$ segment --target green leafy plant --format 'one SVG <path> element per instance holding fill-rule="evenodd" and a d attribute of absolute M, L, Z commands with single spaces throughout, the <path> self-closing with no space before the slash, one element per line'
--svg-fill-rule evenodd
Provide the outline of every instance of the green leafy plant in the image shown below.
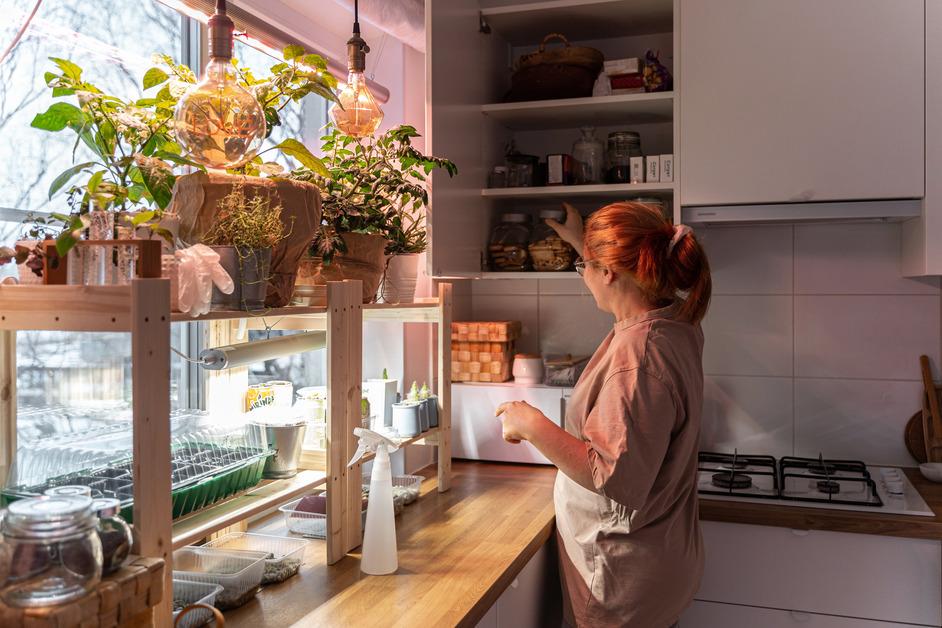
<path fill-rule="evenodd" d="M 202 243 L 212 246 L 233 246 L 243 249 L 264 249 L 273 247 L 288 235 L 287 230 L 281 218 L 282 206 L 272 205 L 269 197 L 261 195 L 246 197 L 243 184 L 239 183 L 233 187 L 232 191 L 217 203 L 217 213 L 212 226 L 202 237 Z"/>
<path fill-rule="evenodd" d="M 155 65 L 144 74 L 141 84 L 145 92 L 157 89 L 152 95 L 131 102 L 106 93 L 83 78 L 83 69 L 72 61 L 50 57 L 59 72 L 46 72 L 45 79 L 54 97 L 73 97 L 77 104 L 59 101 L 33 119 L 31 126 L 50 132 L 73 131 L 76 137 L 72 152 L 75 162 L 80 144 L 88 148 L 94 158 L 73 165 L 57 176 L 49 187 L 49 198 L 66 188 L 69 193 L 71 213 L 57 213 L 36 228 L 47 234 L 58 226 L 57 249 L 62 256 L 73 246 L 78 235 L 87 225 L 86 215 L 92 208 L 135 213 L 131 219 L 133 226 L 150 225 L 156 231 L 162 210 L 168 206 L 176 176 L 173 169 L 183 166 L 205 169 L 183 155 L 181 146 L 175 141 L 174 111 L 179 99 L 196 80 L 194 72 L 165 55 L 153 55 Z M 336 79 L 326 70 L 326 61 L 317 55 L 307 53 L 299 45 L 284 48 L 284 60 L 273 65 L 268 76 L 259 78 L 235 62 L 240 83 L 257 97 L 265 113 L 269 133 L 281 123 L 280 112 L 290 103 L 313 93 L 335 102 Z M 297 139 L 289 138 L 264 152 L 277 149 L 295 159 L 306 169 L 323 177 L 330 176 L 324 164 Z M 280 174 L 281 166 L 275 163 L 266 163 L 260 154 L 236 171 L 246 174 Z"/>
<path fill-rule="evenodd" d="M 321 190 L 323 209 L 322 225 L 311 247 L 311 253 L 329 263 L 335 254 L 345 250 L 340 234 L 352 232 L 383 235 L 388 241 L 386 253 L 391 255 L 423 252 L 428 243 L 423 210 L 428 204 L 428 194 L 424 184 L 427 177 L 433 170 L 442 168 L 452 177 L 458 172 L 455 164 L 446 159 L 424 155 L 412 146 L 412 140 L 420 135 L 414 127 L 401 124 L 378 137 L 357 138 L 344 134 L 333 126 L 323 138 L 324 161 L 328 171 L 328 177 L 307 168 L 292 172 L 292 177 L 316 183 Z"/>

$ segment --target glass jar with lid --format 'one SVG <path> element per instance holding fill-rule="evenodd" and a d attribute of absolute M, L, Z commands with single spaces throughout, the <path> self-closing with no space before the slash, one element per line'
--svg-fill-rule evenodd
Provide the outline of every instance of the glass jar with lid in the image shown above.
<path fill-rule="evenodd" d="M 92 508 L 92 499 L 86 496 L 45 496 L 12 502 L 0 527 L 4 542 L 3 546 L 10 555 L 6 561 L 9 566 L 0 585 L 0 597 L 7 605 L 15 607 L 40 607 L 61 604 L 83 597 L 100 581 L 102 569 L 102 547 L 96 530 L 97 518 Z"/>
<path fill-rule="evenodd" d="M 547 272 L 557 272 L 570 270 L 576 256 L 574 249 L 557 234 L 553 228 L 546 224 L 546 219 L 552 219 L 561 222 L 565 221 L 565 210 L 548 209 L 539 211 L 540 220 L 533 230 L 528 249 L 534 271 Z"/>
<path fill-rule="evenodd" d="M 608 173 L 608 183 L 627 183 L 631 182 L 630 169 L 630 157 L 642 157 L 640 133 L 631 131 L 617 131 L 609 134 L 607 147 Z"/>
<path fill-rule="evenodd" d="M 92 508 L 98 517 L 98 523 L 96 528 L 102 548 L 102 575 L 107 575 L 116 571 L 123 565 L 129 554 L 133 543 L 132 527 L 120 516 L 121 504 L 119 500 L 111 498 L 100 498 L 93 501 Z"/>
<path fill-rule="evenodd" d="M 496 225 L 492 231 L 488 248 L 490 269 L 496 271 L 522 271 L 527 270 L 529 264 L 528 247 L 530 239 L 530 215 L 523 213 L 511 212 L 502 214 L 500 223 Z"/>
<path fill-rule="evenodd" d="M 603 143 L 596 136 L 596 128 L 591 126 L 580 127 L 581 137 L 573 144 L 572 156 L 575 161 L 575 184 L 582 184 L 601 183 L 603 175 L 604 149 Z"/>

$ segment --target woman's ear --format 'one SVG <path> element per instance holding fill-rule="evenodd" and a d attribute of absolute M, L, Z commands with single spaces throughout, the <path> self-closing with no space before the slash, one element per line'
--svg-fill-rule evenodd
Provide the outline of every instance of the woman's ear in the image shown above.
<path fill-rule="evenodd" d="M 603 266 L 598 269 L 602 275 L 603 285 L 610 285 L 615 282 L 616 277 L 615 273 L 607 266 Z"/>

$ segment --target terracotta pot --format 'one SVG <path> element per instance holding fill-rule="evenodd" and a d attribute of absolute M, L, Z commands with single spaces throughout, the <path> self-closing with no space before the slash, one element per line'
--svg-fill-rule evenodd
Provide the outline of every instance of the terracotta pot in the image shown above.
<path fill-rule="evenodd" d="M 307 257 L 303 259 L 299 267 L 298 278 L 295 288 L 295 297 L 307 297 L 310 286 L 323 286 L 329 281 L 358 280 L 362 282 L 363 303 L 369 303 L 374 301 L 384 273 L 386 239 L 380 235 L 372 234 L 346 233 L 341 235 L 348 252 L 335 255 L 331 264 L 325 267 L 319 259 Z"/>
<path fill-rule="evenodd" d="M 387 262 L 385 274 L 383 278 L 381 292 L 383 303 L 413 303 L 415 295 L 419 254 L 406 254 L 391 256 Z"/>

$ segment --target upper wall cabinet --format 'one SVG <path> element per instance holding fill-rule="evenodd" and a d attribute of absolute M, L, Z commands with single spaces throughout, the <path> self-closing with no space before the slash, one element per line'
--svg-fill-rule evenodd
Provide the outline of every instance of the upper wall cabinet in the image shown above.
<path fill-rule="evenodd" d="M 680 0 L 680 55 L 682 88 L 680 98 L 680 191 L 682 205 L 714 205 L 924 197 L 925 75 L 925 1 L 915 0 Z"/>

